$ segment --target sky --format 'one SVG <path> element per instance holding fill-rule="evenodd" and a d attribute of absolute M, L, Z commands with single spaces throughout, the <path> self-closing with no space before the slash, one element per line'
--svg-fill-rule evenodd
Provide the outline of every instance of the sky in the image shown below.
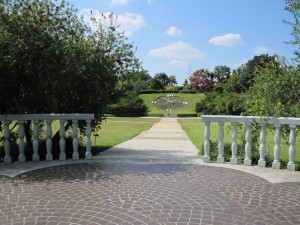
<path fill-rule="evenodd" d="M 175 75 L 179 86 L 195 71 L 202 68 L 212 71 L 216 65 L 225 65 L 234 70 L 257 55 L 266 54 L 272 55 L 276 54 L 291 59 L 293 55 L 293 47 L 285 43 L 292 39 L 291 33 L 292 28 L 283 22 L 283 20 L 293 21 L 291 14 L 285 10 L 285 0 L 67 0 L 78 9 L 80 14 L 86 15 L 92 10 L 94 16 L 101 16 L 113 12 L 117 17 L 120 32 L 124 31 L 129 41 L 137 48 L 135 56 L 141 60 L 144 69 L 153 77 L 157 73 L 165 73 L 169 75 Z"/>

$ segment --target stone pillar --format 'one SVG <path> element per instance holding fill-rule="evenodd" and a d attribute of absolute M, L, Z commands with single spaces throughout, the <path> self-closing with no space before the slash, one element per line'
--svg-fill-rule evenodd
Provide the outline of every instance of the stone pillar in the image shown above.
<path fill-rule="evenodd" d="M 79 159 L 78 146 L 78 120 L 72 120 L 72 124 L 73 136 L 73 151 L 72 158 L 73 160 L 77 160 Z"/>
<path fill-rule="evenodd" d="M 26 158 L 24 154 L 25 150 L 24 135 L 25 135 L 24 128 L 24 121 L 20 120 L 19 122 L 18 120 L 19 128 L 19 135 L 18 133 L 19 139 L 19 154 L 18 161 L 21 162 L 25 162 L 26 160 Z"/>
<path fill-rule="evenodd" d="M 4 163 L 11 163 L 12 161 L 10 154 L 10 134 L 9 127 L 10 121 L 4 121 L 4 148 L 5 152 Z"/>
<path fill-rule="evenodd" d="M 231 164 L 236 165 L 237 165 L 237 139 L 238 135 L 237 130 L 237 124 L 239 123 L 235 122 L 230 123 L 232 124 L 232 142 L 231 147 L 232 155 L 230 161 Z"/>
<path fill-rule="evenodd" d="M 33 161 L 39 161 L 40 159 L 39 152 L 38 154 L 39 148 L 38 131 L 39 127 L 38 126 L 39 121 L 38 120 L 34 120 L 33 123 L 34 123 L 33 136 Z"/>
<path fill-rule="evenodd" d="M 205 124 L 205 128 L 204 137 L 205 135 L 204 150 L 205 154 L 203 158 L 203 162 L 208 163 L 210 162 L 210 121 L 206 121 L 204 122 Z"/>
<path fill-rule="evenodd" d="M 244 165 L 249 166 L 251 166 L 252 162 L 251 157 L 251 141 L 252 137 L 251 130 L 251 122 L 247 122 L 245 123 L 246 125 L 246 133 L 245 137 L 246 141 L 245 148 L 245 154 Z"/>
<path fill-rule="evenodd" d="M 65 122 L 64 120 L 60 120 L 60 133 L 59 131 L 60 139 L 59 143 L 60 149 L 59 160 L 66 160 L 65 145 L 65 131 L 64 122 Z"/>
<path fill-rule="evenodd" d="M 262 123 L 261 125 L 260 138 L 260 145 L 259 150 L 260 154 L 260 158 L 258 162 L 258 166 L 260 167 L 264 167 L 266 166 L 265 155 L 266 149 L 265 145 L 266 139 L 266 123 Z"/>
<path fill-rule="evenodd" d="M 86 125 L 87 123 L 86 128 L 86 150 L 85 159 L 92 159 L 91 146 L 92 148 L 91 141 L 91 120 L 86 120 Z"/>
<path fill-rule="evenodd" d="M 296 125 L 289 125 L 290 129 L 289 144 L 290 144 L 289 149 L 289 161 L 287 165 L 287 169 L 293 171 L 295 171 L 295 154 L 296 152 L 295 147 L 296 137 L 295 133 Z"/>
<path fill-rule="evenodd" d="M 219 154 L 217 160 L 218 163 L 224 163 L 224 122 L 219 122 L 219 137 L 218 150 Z"/>
<path fill-rule="evenodd" d="M 274 140 L 275 144 L 274 149 L 274 160 L 272 164 L 272 168 L 279 169 L 280 169 L 281 164 L 280 161 L 280 153 L 281 149 L 280 145 L 281 141 L 281 125 L 279 124 L 275 124 L 275 133 Z"/>
<path fill-rule="evenodd" d="M 52 149 L 52 125 L 51 127 L 52 120 L 46 120 L 47 128 L 46 133 L 47 137 L 46 144 L 47 153 L 46 156 L 46 160 L 49 161 L 53 160 Z"/>

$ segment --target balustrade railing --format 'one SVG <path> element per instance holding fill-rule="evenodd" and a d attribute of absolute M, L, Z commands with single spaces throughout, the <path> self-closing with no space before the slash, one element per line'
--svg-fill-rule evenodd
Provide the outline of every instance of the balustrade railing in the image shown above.
<path fill-rule="evenodd" d="M 277 118 L 249 116 L 237 116 L 207 115 L 203 115 L 202 119 L 205 124 L 205 130 L 204 134 L 205 138 L 204 145 L 204 152 L 203 161 L 207 163 L 211 162 L 210 157 L 210 124 L 213 122 L 217 122 L 219 125 L 218 150 L 218 154 L 217 163 L 224 163 L 224 123 L 231 123 L 232 138 L 231 149 L 231 153 L 230 164 L 238 164 L 237 153 L 237 146 L 238 130 L 237 128 L 238 124 L 243 123 L 246 128 L 245 141 L 246 143 L 244 148 L 245 152 L 244 165 L 248 166 L 252 165 L 251 155 L 252 147 L 251 142 L 252 136 L 251 127 L 252 123 L 257 123 L 260 127 L 260 141 L 259 150 L 260 158 L 258 162 L 258 167 L 266 167 L 266 126 L 269 124 L 275 128 L 274 142 L 274 159 L 272 163 L 272 168 L 279 169 L 281 168 L 280 158 L 281 146 L 280 148 L 281 140 L 281 127 L 284 125 L 288 125 L 290 130 L 289 141 L 289 147 L 288 151 L 289 159 L 286 169 L 294 171 L 295 169 L 295 158 L 296 150 L 295 146 L 296 138 L 296 133 L 295 131 L 297 126 L 300 126 L 300 118 L 285 118 L 283 117 Z"/>
<path fill-rule="evenodd" d="M 25 134 L 24 129 L 24 123 L 29 120 L 33 122 L 33 154 L 32 161 L 40 161 L 39 150 L 39 121 L 46 121 L 46 147 L 47 151 L 46 156 L 46 160 L 49 161 L 53 160 L 52 149 L 52 122 L 55 120 L 59 120 L 60 126 L 59 134 L 60 136 L 59 147 L 60 149 L 59 160 L 66 160 L 65 145 L 66 147 L 65 136 L 65 126 L 64 128 L 65 121 L 70 120 L 72 121 L 72 127 L 73 149 L 72 160 L 79 160 L 78 145 L 78 121 L 82 120 L 86 121 L 86 148 L 85 159 L 92 159 L 91 146 L 91 123 L 94 118 L 94 114 L 25 114 L 15 115 L 11 114 L 7 115 L 0 115 L 0 121 L 3 121 L 4 125 L 4 150 L 5 154 L 4 159 L 4 163 L 12 163 L 11 152 L 10 133 L 9 126 L 12 121 L 18 121 L 19 129 L 18 135 L 19 143 L 18 142 L 19 151 L 18 162 L 26 162 L 25 153 L 25 145 L 24 138 Z"/>

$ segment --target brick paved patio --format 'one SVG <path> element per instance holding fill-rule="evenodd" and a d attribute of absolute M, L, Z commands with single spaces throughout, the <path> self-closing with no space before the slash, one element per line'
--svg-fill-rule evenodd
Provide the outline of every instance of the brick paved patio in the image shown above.
<path fill-rule="evenodd" d="M 0 191 L 0 224 L 129 224 L 245 224 L 300 224 L 300 192 L 299 183 L 292 183 L 272 184 L 263 179 L 250 174 L 234 170 L 200 165 L 125 163 L 99 163 L 73 164 L 36 170 L 11 178 L 1 177 Z"/>

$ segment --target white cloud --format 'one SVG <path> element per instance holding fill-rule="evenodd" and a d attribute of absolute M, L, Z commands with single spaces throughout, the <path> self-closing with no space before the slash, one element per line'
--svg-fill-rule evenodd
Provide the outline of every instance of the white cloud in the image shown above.
<path fill-rule="evenodd" d="M 142 27 L 146 25 L 146 23 L 142 15 L 138 14 L 135 14 L 126 12 L 126 13 L 118 15 L 113 15 L 114 22 L 115 21 L 116 21 L 117 29 L 120 33 L 124 31 L 125 36 L 130 36 L 135 32 L 136 32 Z M 99 11 L 94 9 L 88 8 L 89 9 L 84 9 L 79 12 L 80 15 L 83 15 L 84 19 L 84 20 L 88 25 L 94 29 L 97 29 L 94 23 L 90 20 L 91 14 L 90 14 L 92 10 L 92 13 L 93 17 L 95 17 L 96 21 L 101 21 L 101 23 L 110 26 L 110 22 L 109 17 L 112 14 L 109 12 L 102 13 Z"/>
<path fill-rule="evenodd" d="M 224 46 L 229 47 L 235 46 L 236 45 L 241 44 L 241 42 L 242 38 L 240 34 L 238 34 L 230 33 L 225 35 L 212 37 L 209 41 L 209 43 L 216 45 Z"/>
<path fill-rule="evenodd" d="M 273 52 L 270 48 L 261 46 L 259 46 L 252 49 L 252 50 L 255 55 L 258 55 L 271 53 Z"/>
<path fill-rule="evenodd" d="M 120 24 L 120 30 L 125 31 L 125 35 L 127 36 L 131 36 L 134 32 L 138 31 L 141 27 L 146 26 L 146 23 L 142 15 L 138 14 L 136 14 L 125 12 L 127 13 L 122 14 L 117 17 L 117 20 Z"/>
<path fill-rule="evenodd" d="M 133 1 L 131 0 L 109 0 L 108 3 L 109 6 L 112 7 L 124 5 L 128 4 L 130 1 Z"/>
<path fill-rule="evenodd" d="M 178 36 L 182 35 L 182 31 L 178 28 L 174 26 L 171 26 L 171 28 L 170 26 L 166 32 L 167 35 L 172 36 Z"/>
<path fill-rule="evenodd" d="M 148 54 L 148 56 L 153 57 L 159 57 L 170 58 L 176 60 L 184 60 L 201 59 L 203 58 L 203 54 L 197 49 L 192 47 L 186 43 L 181 41 L 180 41 L 173 43 L 164 47 L 151 50 Z"/>

